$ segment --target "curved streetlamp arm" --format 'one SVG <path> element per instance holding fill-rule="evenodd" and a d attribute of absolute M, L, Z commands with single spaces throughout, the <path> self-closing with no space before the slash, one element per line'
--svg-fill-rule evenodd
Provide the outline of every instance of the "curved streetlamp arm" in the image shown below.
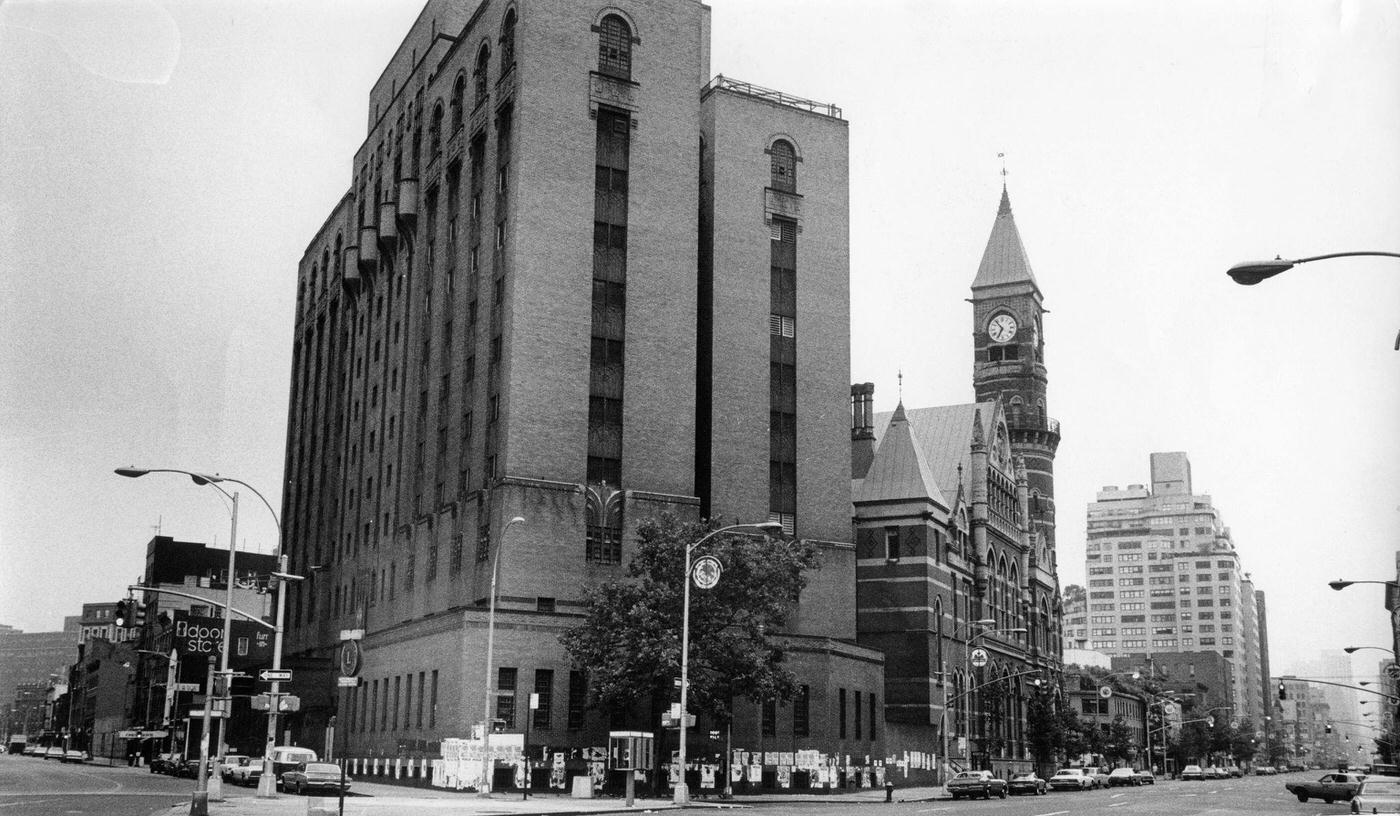
<path fill-rule="evenodd" d="M 135 585 L 128 585 L 128 591 L 138 590 L 148 592 L 172 595 L 206 603 L 222 608 L 226 605 L 209 598 L 168 589 Z M 277 629 L 274 625 L 262 620 L 262 619 L 233 607 L 227 607 L 234 613 L 252 622 L 272 630 Z"/>
<path fill-rule="evenodd" d="M 1279 274 L 1299 264 L 1320 260 L 1344 257 L 1367 256 L 1400 258 L 1400 253 L 1377 251 L 1356 251 L 1350 252 L 1333 253 L 1296 259 L 1284 259 L 1277 257 L 1272 260 L 1243 262 L 1232 266 L 1226 273 L 1237 283 L 1243 285 L 1254 285 L 1266 279 Z"/>
<path fill-rule="evenodd" d="M 242 480 L 234 478 L 221 476 L 211 476 L 204 474 L 198 474 L 199 477 L 214 486 L 219 482 L 231 482 L 247 488 L 258 497 L 269 511 L 278 530 L 278 554 L 280 554 L 282 546 L 281 540 L 282 529 L 279 516 L 265 497 L 252 485 Z"/>
<path fill-rule="evenodd" d="M 1352 252 L 1333 253 L 1303 258 L 1297 259 L 1292 263 L 1299 264 L 1319 260 L 1329 259 L 1342 257 L 1365 256 L 1388 257 L 1395 257 L 1400 258 L 1400 253 L 1396 253 L 1379 251 L 1358 251 Z"/>

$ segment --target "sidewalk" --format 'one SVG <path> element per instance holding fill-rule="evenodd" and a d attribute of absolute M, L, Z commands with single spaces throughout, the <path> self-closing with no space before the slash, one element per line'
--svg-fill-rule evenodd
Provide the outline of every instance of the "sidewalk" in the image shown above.
<path fill-rule="evenodd" d="M 367 783 L 355 786 L 357 795 L 345 797 L 345 816 L 386 816 L 402 814 L 493 816 L 563 816 L 570 814 L 640 813 L 673 810 L 731 810 L 746 809 L 756 804 L 801 803 L 815 806 L 876 804 L 885 802 L 885 792 L 877 788 L 825 795 L 759 794 L 730 800 L 698 799 L 685 808 L 674 805 L 669 799 L 635 799 L 633 807 L 627 808 L 622 798 L 575 799 L 562 794 L 532 794 L 528 800 L 522 800 L 518 794 L 503 793 L 488 799 L 477 798 L 474 794 L 432 789 L 413 789 L 411 794 L 400 787 Z M 209 816 L 302 816 L 314 812 L 338 814 L 338 800 L 332 796 L 297 796 L 280 793 L 277 799 L 259 799 L 253 796 L 231 796 L 225 802 L 209 802 Z M 894 801 L 914 802 L 945 798 L 941 787 L 896 789 Z M 181 802 L 158 816 L 187 816 L 190 804 Z"/>

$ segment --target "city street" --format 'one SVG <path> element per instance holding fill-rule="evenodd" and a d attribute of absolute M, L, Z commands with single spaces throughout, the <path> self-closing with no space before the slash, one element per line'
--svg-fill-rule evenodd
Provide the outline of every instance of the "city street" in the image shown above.
<path fill-rule="evenodd" d="M 56 761 L 4 754 L 0 756 L 0 814 L 7 816 L 48 816 L 52 814 L 99 814 L 103 816 L 145 816 L 182 800 L 189 801 L 193 784 L 192 780 L 174 778 L 124 766 L 111 767 L 92 765 L 63 764 Z"/>
<path fill-rule="evenodd" d="M 896 791 L 894 804 L 884 804 L 881 791 L 801 798 L 776 795 L 725 803 L 702 801 L 685 810 L 745 809 L 771 816 L 810 814 L 880 813 L 895 816 L 978 813 L 993 816 L 1079 816 L 1087 813 L 1114 816 L 1231 816 L 1235 814 L 1314 816 L 1348 813 L 1347 803 L 1300 803 L 1283 789 L 1286 782 L 1312 778 L 1321 772 L 1203 782 L 1162 782 L 1153 786 L 954 803 L 935 788 Z M 70 814 L 102 814 L 106 816 L 145 816 L 186 812 L 193 782 L 120 766 L 62 765 L 55 762 L 4 755 L 0 757 L 0 815 L 55 816 Z M 528 803 L 509 796 L 486 801 L 445 791 L 408 789 L 369 784 L 347 801 L 347 813 L 400 814 L 517 814 L 627 812 L 620 800 L 576 800 L 555 796 L 533 797 Z M 274 801 L 256 800 L 251 789 L 226 788 L 227 802 L 211 804 L 211 814 L 305 814 L 306 798 L 283 795 Z M 674 809 L 669 802 L 639 799 L 632 812 Z"/>

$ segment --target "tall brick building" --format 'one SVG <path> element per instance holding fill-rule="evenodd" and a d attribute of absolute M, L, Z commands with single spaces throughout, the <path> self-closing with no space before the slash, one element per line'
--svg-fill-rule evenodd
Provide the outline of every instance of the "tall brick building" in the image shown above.
<path fill-rule="evenodd" d="M 852 471 L 858 563 L 858 624 L 860 642 L 885 652 L 888 739 L 932 745 L 957 768 L 977 767 L 1008 774 L 1033 768 L 1027 717 L 1030 697 L 1046 688 L 1033 682 L 1058 678 L 1061 664 L 1061 606 L 1053 536 L 1053 458 L 1059 439 L 1058 424 L 1046 416 L 1041 299 L 1004 190 L 992 232 L 973 284 L 975 403 L 908 409 L 901 403 L 892 414 L 872 416 L 873 384 L 852 385 Z M 984 651 L 981 667 L 971 660 L 974 646 Z"/>
<path fill-rule="evenodd" d="M 605 722 L 585 709 L 585 676 L 569 663 L 557 637 L 579 619 L 585 587 L 625 575 L 637 520 L 665 512 L 688 518 L 781 523 L 788 533 L 817 543 L 823 557 L 791 622 L 786 654 L 805 691 L 780 717 L 741 706 L 733 734 L 735 748 L 878 755 L 882 656 L 856 644 L 847 465 L 828 456 L 844 444 L 848 348 L 848 134 L 840 109 L 721 77 L 709 81 L 709 8 L 697 2 L 530 3 L 429 1 L 369 95 L 367 137 L 354 159 L 350 186 L 308 245 L 299 270 L 283 516 L 293 571 L 310 576 L 290 595 L 288 650 L 302 657 L 332 657 L 342 629 L 363 628 L 361 687 L 339 697 L 339 722 L 348 753 L 432 751 L 438 739 L 466 736 L 483 715 L 487 610 L 493 559 L 500 562 L 490 714 L 518 732 L 530 715 L 531 742 L 569 750 L 605 745 Z M 691 756 L 718 751 L 702 723 Z M 524 700 L 539 692 L 541 708 L 529 715 Z M 294 739 L 319 746 L 319 734 L 294 734 Z"/>

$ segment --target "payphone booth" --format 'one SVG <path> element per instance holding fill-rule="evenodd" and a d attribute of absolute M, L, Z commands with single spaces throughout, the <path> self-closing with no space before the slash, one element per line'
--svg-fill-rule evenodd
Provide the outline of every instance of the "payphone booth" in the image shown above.
<path fill-rule="evenodd" d="M 609 769 L 624 772 L 626 805 L 632 807 L 634 799 L 636 771 L 650 772 L 653 768 L 653 735 L 647 732 L 629 731 L 610 731 L 609 736 Z"/>

